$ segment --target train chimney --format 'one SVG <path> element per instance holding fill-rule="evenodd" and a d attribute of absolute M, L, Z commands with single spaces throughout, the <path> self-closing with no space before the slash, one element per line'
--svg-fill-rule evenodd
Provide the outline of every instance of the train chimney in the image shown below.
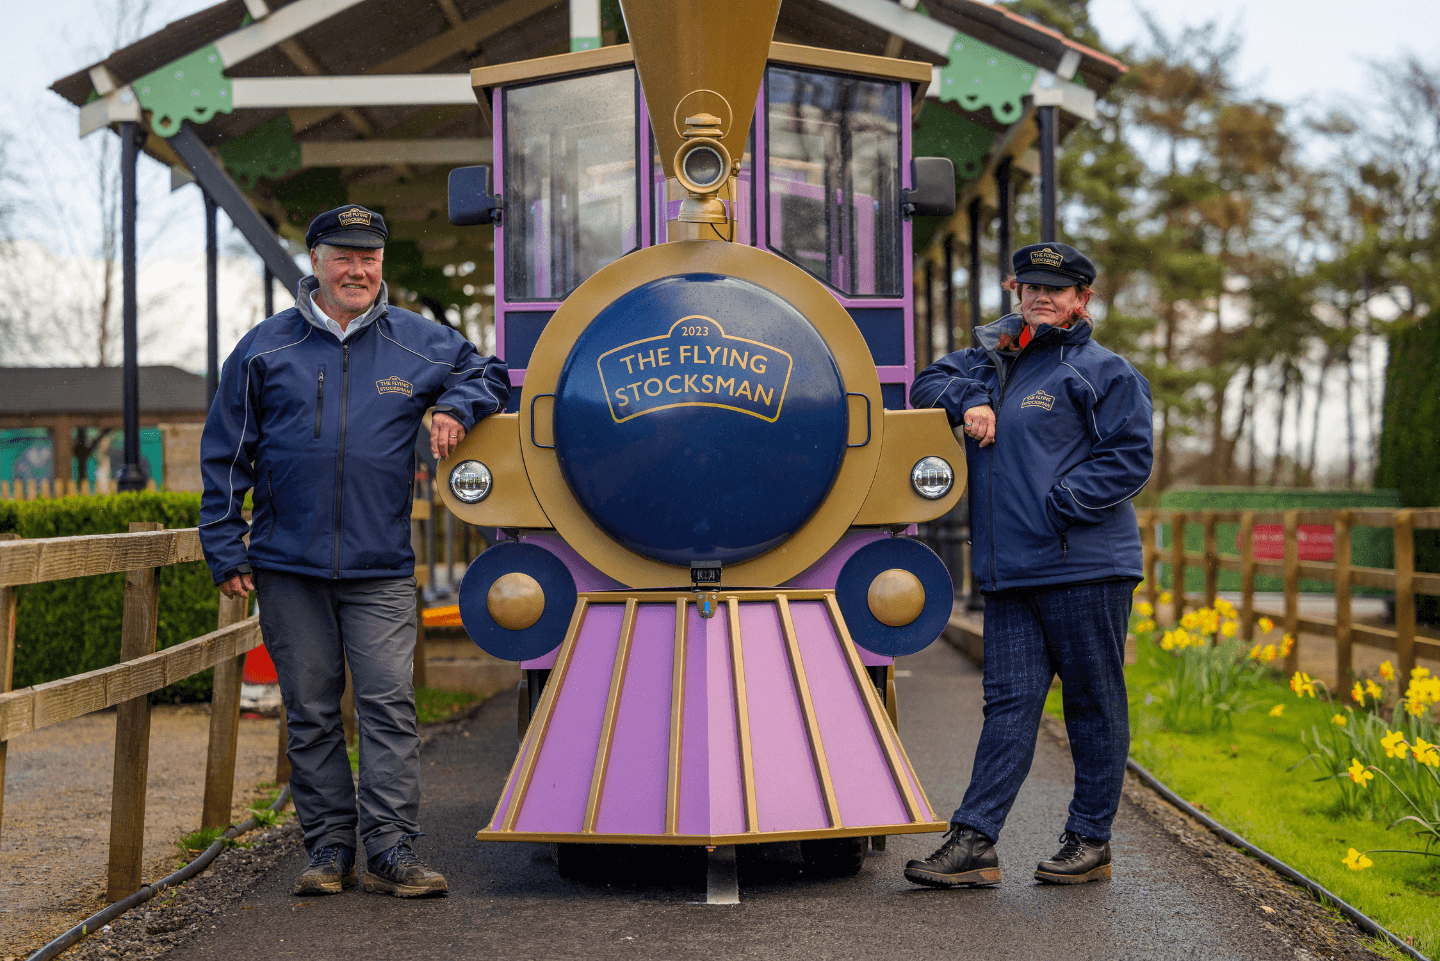
<path fill-rule="evenodd" d="M 725 224 L 728 220 L 719 192 L 737 174 L 782 0 L 620 0 L 665 176 L 677 180 L 688 194 L 681 206 L 679 221 L 686 224 Z M 699 230 L 671 231 L 671 239 L 703 236 Z"/>

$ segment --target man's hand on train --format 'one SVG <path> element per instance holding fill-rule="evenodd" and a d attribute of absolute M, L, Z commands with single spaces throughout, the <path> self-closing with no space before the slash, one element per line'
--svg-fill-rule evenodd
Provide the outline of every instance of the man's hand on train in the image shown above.
<path fill-rule="evenodd" d="M 962 424 L 956 428 L 956 432 L 977 441 L 981 448 L 994 443 L 996 438 L 996 416 L 993 408 L 988 405 L 980 405 L 969 409 L 964 412 Z"/>
<path fill-rule="evenodd" d="M 448 458 L 465 436 L 467 432 L 460 422 L 447 414 L 437 412 L 432 415 L 431 438 L 431 453 L 437 460 Z"/>

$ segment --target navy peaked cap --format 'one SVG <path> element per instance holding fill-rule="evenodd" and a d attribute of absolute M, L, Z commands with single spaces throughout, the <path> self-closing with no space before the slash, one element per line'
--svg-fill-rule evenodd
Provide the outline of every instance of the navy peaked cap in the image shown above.
<path fill-rule="evenodd" d="M 1026 246 L 1014 252 L 1013 261 L 1015 278 L 1018 282 L 1058 287 L 1092 284 L 1097 274 L 1094 264 L 1076 249 L 1063 243 L 1051 242 Z"/>
<path fill-rule="evenodd" d="M 305 238 L 306 247 L 311 250 L 318 244 L 323 243 L 335 246 L 365 248 L 383 248 L 388 238 L 388 230 L 382 215 L 363 207 L 353 204 L 334 209 L 318 215 L 310 225 Z"/>

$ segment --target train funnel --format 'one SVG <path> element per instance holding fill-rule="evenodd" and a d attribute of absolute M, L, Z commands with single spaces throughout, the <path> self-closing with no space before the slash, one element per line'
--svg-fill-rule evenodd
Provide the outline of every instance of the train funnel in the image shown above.
<path fill-rule="evenodd" d="M 620 0 L 651 120 L 658 151 L 666 176 L 678 180 L 691 196 L 679 214 L 681 222 L 720 223 L 728 219 L 716 196 L 739 168 L 779 10 L 781 0 L 749 0 L 742 4 L 716 0 Z"/>
<path fill-rule="evenodd" d="M 489 826 L 479 832 L 479 840 L 711 845 L 942 831 L 848 631 L 832 590 L 719 591 L 713 617 L 703 617 L 692 592 L 582 595 L 552 674 Z"/>

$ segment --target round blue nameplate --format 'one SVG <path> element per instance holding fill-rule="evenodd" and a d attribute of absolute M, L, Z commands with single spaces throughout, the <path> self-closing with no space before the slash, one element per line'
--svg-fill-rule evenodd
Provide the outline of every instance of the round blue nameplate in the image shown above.
<path fill-rule="evenodd" d="M 557 383 L 553 433 L 561 468 L 579 503 L 600 526 L 631 551 L 668 563 L 686 565 L 698 559 L 734 564 L 772 548 L 798 529 L 820 506 L 839 471 L 845 451 L 848 417 L 843 381 L 828 347 L 805 317 L 781 297 L 750 281 L 714 274 L 688 274 L 655 280 L 623 294 L 598 314 L 574 344 Z"/>

